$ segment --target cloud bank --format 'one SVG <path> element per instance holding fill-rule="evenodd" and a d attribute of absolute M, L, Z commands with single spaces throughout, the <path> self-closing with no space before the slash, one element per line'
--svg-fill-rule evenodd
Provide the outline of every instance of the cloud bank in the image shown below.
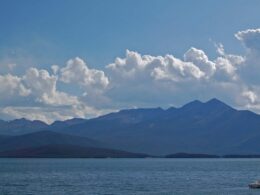
<path fill-rule="evenodd" d="M 79 117 L 86 118 L 96 116 L 114 110 L 130 107 L 168 107 L 172 105 L 178 106 L 182 104 L 195 99 L 206 100 L 215 97 L 220 99 L 236 107 L 246 109 L 250 109 L 256 112 L 260 112 L 260 103 L 259 99 L 260 93 L 260 79 L 259 75 L 260 69 L 260 29 L 250 29 L 237 32 L 235 36 L 245 48 L 245 52 L 244 56 L 226 53 L 222 44 L 217 45 L 216 51 L 218 55 L 215 59 L 211 59 L 207 56 L 206 52 L 200 49 L 192 47 L 186 51 L 181 59 L 171 54 L 161 56 L 143 55 L 135 51 L 131 51 L 127 50 L 124 57 L 118 57 L 111 63 L 107 65 L 102 69 L 91 68 L 84 60 L 78 57 L 73 59 L 69 59 L 65 65 L 50 65 L 50 67 L 45 69 L 39 69 L 36 67 L 32 67 L 24 71 L 24 75 L 14 75 L 10 72 L 6 74 L 0 74 L 0 117 L 5 118 L 19 118 L 23 117 L 34 120 L 38 119 L 50 123 L 54 120 L 62 120 L 74 117 Z M 15 68 L 15 66 L 11 66 L 10 70 Z M 8 63 L 5 67 L 9 67 Z"/>

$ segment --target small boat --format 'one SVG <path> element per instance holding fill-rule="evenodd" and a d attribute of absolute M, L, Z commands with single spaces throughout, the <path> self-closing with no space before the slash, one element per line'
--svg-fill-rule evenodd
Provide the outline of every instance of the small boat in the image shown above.
<path fill-rule="evenodd" d="M 251 183 L 248 185 L 250 189 L 251 188 L 255 188 L 253 189 L 258 188 L 260 188 L 260 180 L 256 181 L 252 183 Z"/>

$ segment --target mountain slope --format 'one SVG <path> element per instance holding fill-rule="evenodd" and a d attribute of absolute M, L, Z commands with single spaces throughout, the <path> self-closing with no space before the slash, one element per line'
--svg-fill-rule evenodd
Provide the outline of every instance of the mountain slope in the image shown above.
<path fill-rule="evenodd" d="M 17 119 L 10 121 L 0 121 L 0 135 L 18 135 L 23 134 L 40 131 L 48 128 L 48 126 L 47 124 L 43 122 L 38 120 L 32 121 L 22 118 L 21 119 Z"/>
<path fill-rule="evenodd" d="M 67 127 L 71 125 L 74 125 L 82 123 L 86 121 L 86 119 L 84 119 L 76 118 L 63 121 L 55 121 L 53 124 L 49 125 L 41 121 L 37 120 L 31 121 L 24 118 L 20 118 L 22 119 L 17 119 L 9 121 L 6 121 L 0 120 L 0 135 L 19 135 L 31 133 L 40 131 L 47 130 L 51 128 L 60 129 Z"/>
<path fill-rule="evenodd" d="M 78 118 L 74 118 L 72 119 L 71 119 L 63 121 L 56 121 L 52 123 L 49 127 L 49 129 L 52 128 L 52 129 L 56 129 L 56 130 L 60 129 L 73 125 L 84 123 L 87 120 L 85 119 Z"/>
<path fill-rule="evenodd" d="M 227 154 L 255 154 L 260 153 L 260 148 L 258 142 L 260 138 L 260 116 L 250 111 L 239 111 L 216 99 L 213 99 L 204 103 L 196 100 L 185 105 L 179 108 L 170 108 L 166 110 L 159 108 L 123 110 L 115 113 L 111 113 L 97 118 L 85 120 L 83 119 L 74 119 L 67 121 L 62 121 L 56 122 L 46 128 L 50 131 L 53 131 L 64 134 L 69 134 L 77 137 L 85 137 L 97 140 L 102 143 L 106 143 L 109 148 L 115 148 L 128 151 L 156 155 L 162 155 L 183 152 L 187 153 L 208 154 L 216 154 L 220 155 Z M 8 148 L 10 143 L 19 141 L 19 145 L 31 147 L 28 143 L 35 143 L 35 140 L 27 135 L 25 137 L 11 138 L 6 142 L 0 141 L 0 149 L 3 142 L 3 148 Z M 47 144 L 68 144 L 73 145 L 74 141 L 69 142 L 70 138 L 61 138 L 67 142 L 51 142 L 53 135 L 42 140 L 50 140 Z M 29 130 L 36 131 L 40 131 L 36 128 L 29 127 Z M 29 131 L 25 127 L 25 132 Z M 24 139 L 29 141 L 25 142 Z"/>
<path fill-rule="evenodd" d="M 249 111 L 240 111 L 236 110 L 217 99 L 213 99 L 204 103 L 198 101 L 194 101 L 179 108 L 174 108 L 166 110 L 159 110 L 149 109 L 144 112 L 144 109 L 127 110 L 115 113 L 94 119 L 91 119 L 83 123 L 61 129 L 62 132 L 88 137 L 108 143 L 117 148 L 129 151 L 138 152 L 142 152 L 152 154 L 165 154 L 181 152 L 194 153 L 220 154 L 235 153 L 242 151 L 241 146 L 244 153 L 250 152 L 251 149 L 248 143 L 244 144 L 245 140 L 260 136 L 260 116 Z M 260 148 L 255 152 L 260 152 Z M 143 117 L 136 117 L 141 115 Z"/>
<path fill-rule="evenodd" d="M 15 136 L 11 136 L 6 138 L 0 139 L 0 151 L 15 150 L 20 149 L 37 147 L 51 145 L 72 145 L 88 147 L 106 147 L 106 145 L 94 140 L 83 137 L 76 136 L 64 134 L 48 131 L 39 131 L 41 132 L 37 132 L 23 135 Z"/>

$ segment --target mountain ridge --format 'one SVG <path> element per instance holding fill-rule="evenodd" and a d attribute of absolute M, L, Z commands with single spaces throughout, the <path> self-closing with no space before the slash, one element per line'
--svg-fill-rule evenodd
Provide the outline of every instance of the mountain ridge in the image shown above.
<path fill-rule="evenodd" d="M 214 98 L 208 101 L 204 102 L 196 100 L 177 108 L 171 107 L 167 109 L 157 108 L 150 108 L 128 109 L 107 114 L 96 118 L 88 119 L 76 119 L 69 122 L 59 122 L 59 125 L 49 125 L 45 130 L 82 137 L 87 137 L 108 145 L 113 148 L 134 152 L 139 152 L 154 155 L 163 155 L 181 152 L 203 154 L 214 154 L 218 155 L 236 153 L 242 152 L 246 154 L 260 153 L 260 149 L 256 148 L 258 137 L 260 138 L 260 115 L 250 111 L 244 110 L 237 110 L 217 99 Z"/>
<path fill-rule="evenodd" d="M 260 116 L 260 115 L 252 111 L 248 110 L 240 109 L 236 109 L 232 107 L 227 104 L 216 98 L 212 98 L 212 99 L 203 102 L 199 100 L 194 100 L 187 103 L 183 105 L 178 107 L 174 107 L 172 106 L 165 109 L 164 109 L 160 107 L 154 107 L 142 108 L 144 107 L 129 109 L 123 109 L 116 112 L 112 112 L 107 114 L 92 118 L 88 119 L 84 118 L 73 118 L 65 120 L 57 120 L 48 125 L 48 124 L 43 121 L 39 120 L 32 120 L 25 118 L 24 117 L 11 120 L 4 120 L 0 119 L 0 124 L 3 123 L 18 123 L 16 122 L 23 123 L 20 121 L 23 121 L 27 123 L 32 122 L 37 122 L 50 126 L 54 125 L 56 123 L 68 123 L 72 124 L 84 122 L 88 120 L 103 118 L 105 116 L 117 113 L 122 113 L 130 111 L 130 112 L 143 111 L 153 110 L 162 111 L 169 111 L 178 109 L 182 109 L 188 106 L 196 104 L 199 105 L 205 105 L 213 103 L 228 107 L 231 109 L 239 111 L 246 111 Z"/>

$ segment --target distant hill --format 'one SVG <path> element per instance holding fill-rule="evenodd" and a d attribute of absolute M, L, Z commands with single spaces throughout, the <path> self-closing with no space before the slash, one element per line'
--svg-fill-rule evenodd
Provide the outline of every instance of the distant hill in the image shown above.
<path fill-rule="evenodd" d="M 6 136 L 1 139 L 1 136 L 0 139 L 0 152 L 10 150 L 14 150 L 38 147 L 52 145 L 72 145 L 86 147 L 106 147 L 106 145 L 102 143 L 88 138 L 64 134 L 59 133 L 50 131 L 39 131 L 41 132 L 37 132 L 16 136 L 10 136 L 8 137 Z"/>
<path fill-rule="evenodd" d="M 234 155 L 230 154 L 232 155 L 225 155 L 221 157 L 226 158 L 260 158 L 260 154 L 254 154 L 248 155 L 244 155 L 232 154 Z"/>
<path fill-rule="evenodd" d="M 0 135 L 0 142 L 10 137 L 12 136 L 4 135 Z"/>
<path fill-rule="evenodd" d="M 39 131 L 45 129 L 47 129 L 49 126 L 45 123 L 41 121 L 37 120 L 33 121 L 28 120 L 24 118 L 20 118 L 22 119 L 17 119 L 10 121 L 0 121 L 0 135 L 16 135 L 29 133 Z"/>
<path fill-rule="evenodd" d="M 181 153 L 176 153 L 174 154 L 166 155 L 165 158 L 220 158 L 220 156 L 207 154 L 197 154 Z"/>
<path fill-rule="evenodd" d="M 56 121 L 52 123 L 49 127 L 49 128 L 59 130 L 57 129 L 61 129 L 69 126 L 83 123 L 87 121 L 87 119 L 76 118 L 72 118 L 74 119 L 71 119 L 63 121 Z"/>
<path fill-rule="evenodd" d="M 19 135 L 36 132 L 44 130 L 47 130 L 51 128 L 59 129 L 72 125 L 79 124 L 86 121 L 86 119 L 84 119 L 76 118 L 63 121 L 55 121 L 53 124 L 49 125 L 41 121 L 37 120 L 31 121 L 24 118 L 20 118 L 22 119 L 17 119 L 9 121 L 6 121 L 0 120 L 0 135 Z"/>
<path fill-rule="evenodd" d="M 247 155 L 260 154 L 260 116 L 250 111 L 241 111 L 233 108 L 217 99 L 212 99 L 206 102 L 193 101 L 179 108 L 172 107 L 168 109 L 155 108 L 122 110 L 118 112 L 112 113 L 96 118 L 86 120 L 82 119 L 77 119 L 61 122 L 63 121 L 56 122 L 51 125 L 40 125 L 36 127 L 28 125 L 28 128 L 19 128 L 13 127 L 9 129 L 10 135 L 14 135 L 18 131 L 19 134 L 44 130 L 81 137 L 86 137 L 97 141 L 101 143 L 106 143 L 108 147 L 136 153 L 147 153 L 153 155 L 164 155 L 178 153 L 182 151 L 186 153 L 203 154 L 214 154 L 218 155 L 233 154 Z M 5 128 L 1 128 L 2 123 L 7 123 L 3 120 L 0 124 L 0 135 L 2 131 L 7 132 Z M 53 143 L 57 145 L 62 143 Z M 6 143 L 6 149 L 8 144 Z"/>
<path fill-rule="evenodd" d="M 45 145 L 47 146 L 43 146 L 21 149 L 20 149 L 5 151 L 0 152 L 0 157 L 17 158 L 144 158 L 149 156 L 144 154 L 133 153 L 117 150 L 108 149 L 100 148 L 85 147 L 72 145 Z"/>

